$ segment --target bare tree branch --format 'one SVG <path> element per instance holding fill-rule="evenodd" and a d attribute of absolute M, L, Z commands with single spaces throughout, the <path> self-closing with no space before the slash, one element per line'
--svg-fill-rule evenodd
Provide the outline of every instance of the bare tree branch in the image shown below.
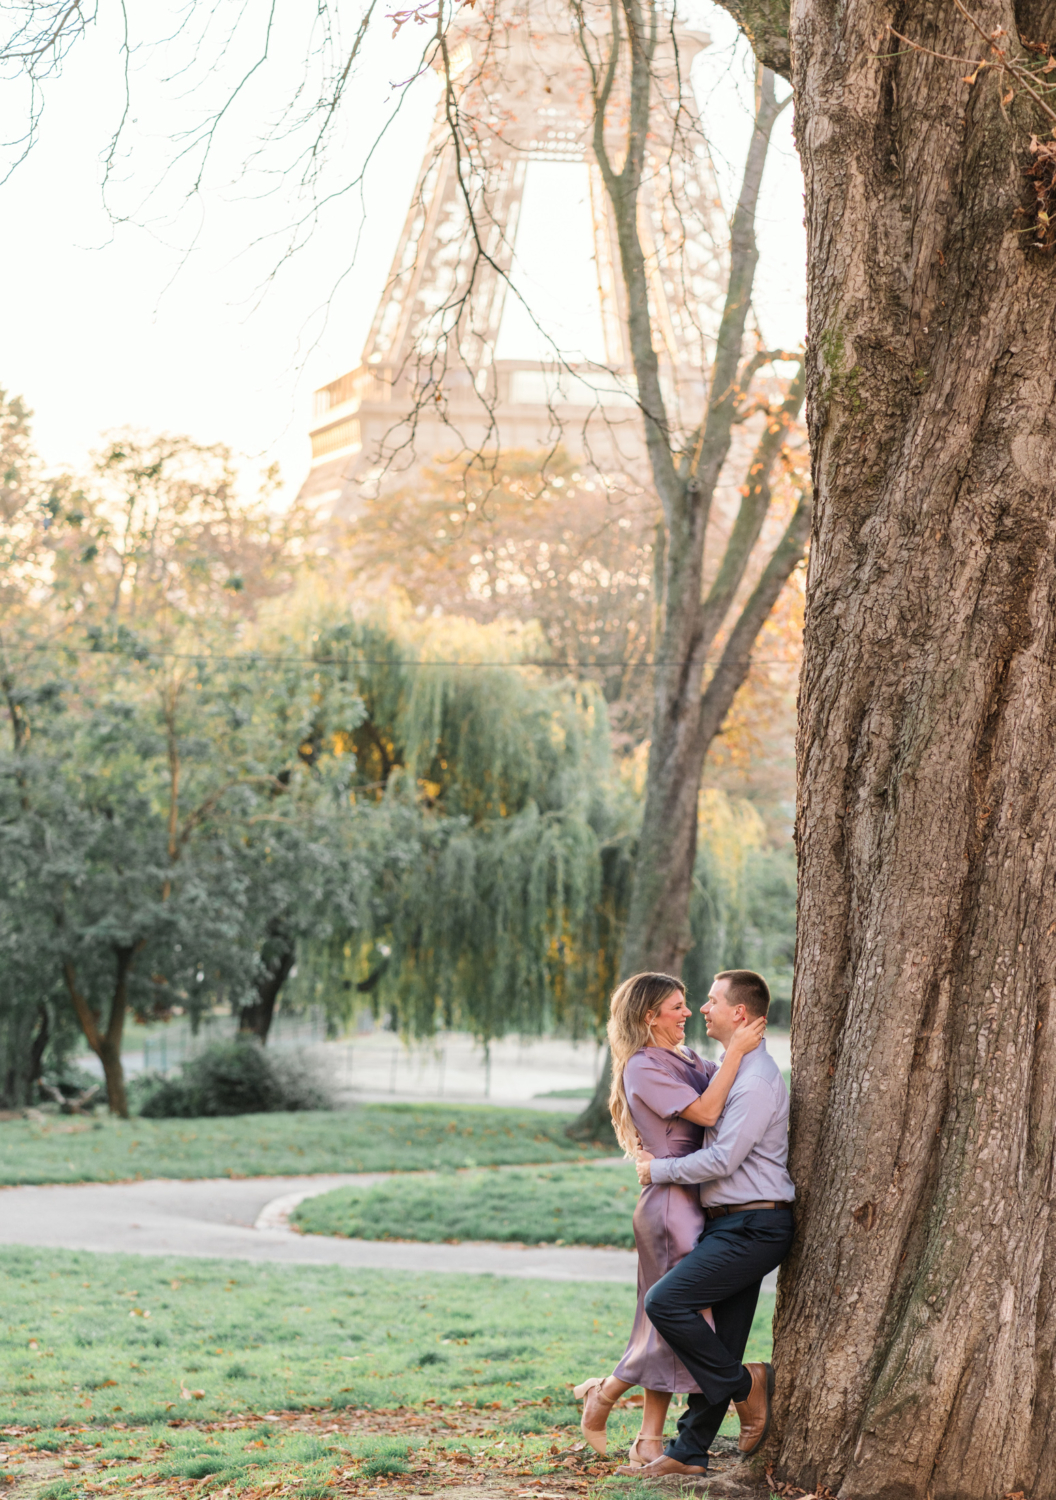
<path fill-rule="evenodd" d="M 805 364 L 801 361 L 784 402 L 777 412 L 769 415 L 749 466 L 737 518 L 724 551 L 719 571 L 705 600 L 702 612 L 702 636 L 705 650 L 709 650 L 733 601 L 770 508 L 772 496 L 770 481 L 774 465 L 801 410 L 806 390 Z"/>

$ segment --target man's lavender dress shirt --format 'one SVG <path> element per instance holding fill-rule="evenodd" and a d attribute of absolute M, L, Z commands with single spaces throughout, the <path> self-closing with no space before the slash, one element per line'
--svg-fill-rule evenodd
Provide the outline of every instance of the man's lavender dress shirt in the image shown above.
<path fill-rule="evenodd" d="M 705 1129 L 703 1148 L 686 1156 L 657 1159 L 649 1164 L 653 1183 L 700 1184 L 700 1202 L 705 1207 L 763 1201 L 792 1202 L 796 1190 L 787 1170 L 789 1099 L 783 1076 L 763 1043 L 743 1058 L 723 1111 L 714 1127 Z"/>

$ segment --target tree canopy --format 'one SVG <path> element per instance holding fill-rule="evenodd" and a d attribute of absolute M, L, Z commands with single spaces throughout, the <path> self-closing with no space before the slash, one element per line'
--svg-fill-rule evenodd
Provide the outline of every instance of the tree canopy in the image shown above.
<path fill-rule="evenodd" d="M 409 1037 L 457 1026 L 481 1039 L 559 1029 L 573 1035 L 598 1034 L 617 973 L 641 808 L 641 756 L 616 756 L 604 686 L 573 670 L 547 636 L 547 612 L 481 619 L 348 605 L 341 592 L 345 564 L 323 567 L 305 516 L 269 509 L 268 494 L 240 497 L 228 454 L 174 438 L 109 440 L 84 475 L 48 474 L 34 454 L 24 405 L 5 399 L 4 572 L 0 653 L 7 730 L 0 756 L 0 1008 L 6 1101 L 24 1104 L 47 1056 L 60 1057 L 80 1031 L 103 1064 L 112 1109 L 127 1108 L 120 1057 L 127 1022 L 228 1010 L 233 1028 L 266 1040 L 276 1004 L 322 1005 L 337 1026 L 366 1004 Z M 758 904 L 767 878 L 757 815 L 713 792 L 701 851 L 695 923 L 704 960 L 759 950 Z M 445 558 L 440 579 L 459 573 Z"/>

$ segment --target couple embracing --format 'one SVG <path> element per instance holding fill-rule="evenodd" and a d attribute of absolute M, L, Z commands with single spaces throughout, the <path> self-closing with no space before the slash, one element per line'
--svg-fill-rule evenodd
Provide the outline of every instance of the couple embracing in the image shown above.
<path fill-rule="evenodd" d="M 770 1364 L 742 1363 L 763 1277 L 783 1260 L 792 1241 L 794 1187 L 787 1171 L 788 1094 L 781 1074 L 763 1041 L 770 996 L 764 979 L 750 970 L 729 970 L 717 975 L 703 1008 L 708 1035 L 726 1049 L 721 1066 L 703 1060 L 684 1045 L 685 1024 L 690 1015 L 682 982 L 662 974 L 642 973 L 623 982 L 612 996 L 609 1032 L 613 1074 L 610 1107 L 619 1142 L 635 1159 L 643 1188 L 633 1219 L 639 1262 L 637 1308 L 629 1343 L 612 1376 L 587 1380 L 574 1390 L 583 1400 L 582 1430 L 596 1452 L 606 1452 L 605 1421 L 615 1402 L 634 1385 L 644 1387 L 643 1423 L 621 1471 L 645 1477 L 705 1473 L 709 1449 L 732 1399 L 740 1420 L 739 1450 L 747 1457 L 761 1447 L 769 1428 L 774 1376 Z M 676 1439 L 664 1447 L 663 1429 L 670 1398 L 675 1392 L 689 1394 Z"/>

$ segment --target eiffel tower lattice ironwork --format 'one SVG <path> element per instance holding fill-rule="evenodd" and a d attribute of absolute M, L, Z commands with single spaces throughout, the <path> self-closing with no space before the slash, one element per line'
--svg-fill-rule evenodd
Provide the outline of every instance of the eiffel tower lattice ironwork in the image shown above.
<path fill-rule="evenodd" d="M 398 480 L 424 461 L 503 449 L 546 450 L 559 441 L 594 467 L 632 473 L 642 465 L 644 446 L 627 338 L 616 224 L 593 150 L 589 74 L 571 31 L 572 11 L 559 0 L 521 0 L 491 16 L 473 11 L 447 34 L 447 66 L 433 64 L 450 83 L 441 97 L 394 259 L 359 365 L 315 392 L 311 472 L 302 493 L 339 513 L 354 510 L 362 485 Z M 709 39 L 679 28 L 657 48 L 649 156 L 640 198 L 638 229 L 649 272 L 650 315 L 675 434 L 703 410 L 706 352 L 721 277 L 723 250 L 711 234 L 718 200 L 689 79 L 692 60 Z M 589 174 L 595 277 L 604 360 L 584 361 L 555 350 L 552 359 L 496 359 L 500 325 L 516 279 L 515 246 L 528 172 L 533 161 L 584 163 Z M 589 0 L 586 7 L 604 44 L 610 8 Z M 618 78 L 610 113 L 615 153 L 622 103 Z"/>

